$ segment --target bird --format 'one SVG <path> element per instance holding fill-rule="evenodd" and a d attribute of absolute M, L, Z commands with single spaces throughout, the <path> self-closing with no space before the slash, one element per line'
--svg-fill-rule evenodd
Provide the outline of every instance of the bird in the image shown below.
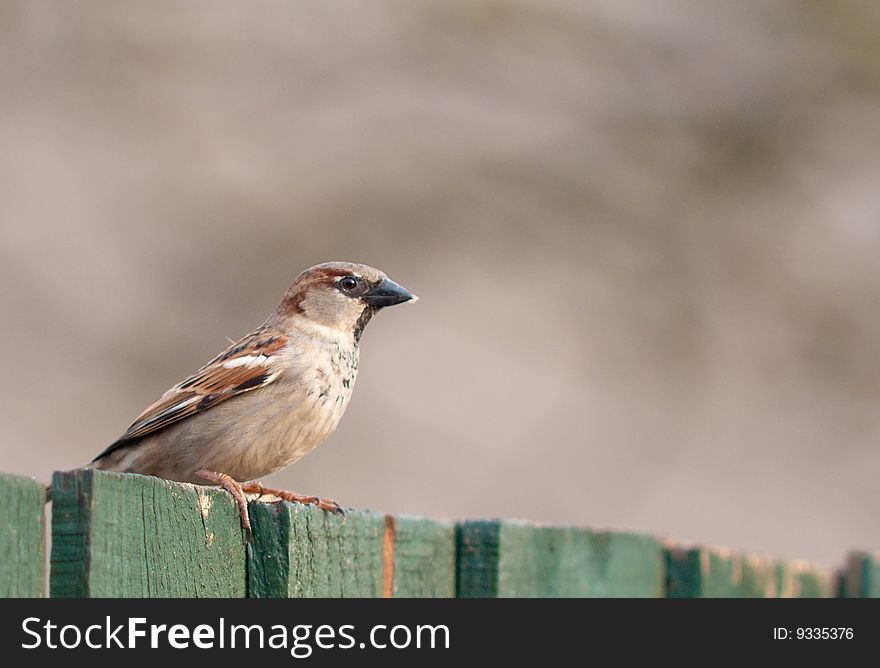
<path fill-rule="evenodd" d="M 343 513 L 342 507 L 333 500 L 264 487 L 258 479 L 295 463 L 333 433 L 349 404 L 358 371 L 360 341 L 365 327 L 376 312 L 392 305 L 415 302 L 418 298 L 379 270 L 368 265 L 345 262 L 326 262 L 301 272 L 283 295 L 282 300 L 261 326 L 234 342 L 191 375 L 169 389 L 139 415 L 126 431 L 87 465 L 93 469 L 149 475 L 175 481 L 223 487 L 236 501 L 247 540 L 252 532 L 245 493 L 270 494 L 289 501 L 316 505 L 327 512 Z"/>

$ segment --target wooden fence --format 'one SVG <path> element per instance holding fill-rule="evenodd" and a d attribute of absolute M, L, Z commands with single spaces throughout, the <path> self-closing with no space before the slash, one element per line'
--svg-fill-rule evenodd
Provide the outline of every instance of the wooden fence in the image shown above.
<path fill-rule="evenodd" d="M 245 544 L 236 506 L 226 492 L 141 476 L 78 470 L 53 475 L 51 514 L 51 557 L 46 564 L 44 485 L 30 479 L 0 474 L 0 596 L 37 597 L 47 593 L 54 597 L 667 597 L 880 597 L 880 556 L 854 552 L 839 571 L 710 548 L 681 546 L 651 536 L 620 532 L 542 526 L 507 520 L 451 522 L 354 510 L 341 517 L 299 504 L 251 502 L 253 538 Z"/>

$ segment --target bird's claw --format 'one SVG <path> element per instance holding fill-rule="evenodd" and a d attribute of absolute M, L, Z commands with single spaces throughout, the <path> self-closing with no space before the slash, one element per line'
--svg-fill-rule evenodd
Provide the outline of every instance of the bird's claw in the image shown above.
<path fill-rule="evenodd" d="M 309 505 L 314 505 L 325 511 L 344 516 L 345 514 L 344 510 L 335 500 L 327 498 L 321 498 L 317 496 L 303 495 L 288 491 L 265 487 L 258 481 L 242 484 L 242 489 L 248 493 L 256 493 L 262 495 L 270 494 L 288 502 Z"/>
<path fill-rule="evenodd" d="M 335 500 L 327 498 L 329 499 L 319 499 L 317 504 L 319 508 L 327 512 L 330 512 L 345 517 L 345 511 Z"/>

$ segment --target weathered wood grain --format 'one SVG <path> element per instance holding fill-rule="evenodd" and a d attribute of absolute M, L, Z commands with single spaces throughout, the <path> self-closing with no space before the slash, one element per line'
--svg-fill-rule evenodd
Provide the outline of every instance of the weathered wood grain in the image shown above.
<path fill-rule="evenodd" d="M 55 597 L 243 597 L 246 593 L 245 545 L 236 504 L 226 492 L 144 476 L 87 470 L 56 473 L 53 477 L 52 539 L 50 594 Z"/>
<path fill-rule="evenodd" d="M 236 505 L 226 492 L 141 476 L 78 469 L 53 476 L 52 545 L 50 591 L 52 596 L 107 597 L 231 597 L 578 597 L 826 597 L 838 594 L 853 597 L 880 596 L 880 557 L 854 552 L 839 576 L 803 562 L 775 560 L 716 548 L 676 546 L 646 535 L 538 525 L 512 520 L 467 521 L 457 525 L 425 518 L 386 515 L 353 509 L 341 517 L 298 503 L 254 501 L 249 504 L 254 531 L 251 544 L 245 545 Z M 0 475 L 0 595 L 35 596 L 42 594 L 45 577 L 43 486 L 32 480 Z"/>
<path fill-rule="evenodd" d="M 32 479 L 0 473 L 0 597 L 40 597 L 44 595 L 45 577 L 45 521 L 44 517 L 45 489 L 42 484 Z"/>
<path fill-rule="evenodd" d="M 525 522 L 505 520 L 469 521 L 460 524 L 457 531 L 458 573 L 457 589 L 459 597 L 660 597 L 664 595 L 665 573 L 662 547 L 658 540 L 650 536 L 626 533 L 569 528 L 535 526 Z"/>
<path fill-rule="evenodd" d="M 315 597 L 454 596 L 454 539 L 451 525 L 421 518 L 392 518 L 371 511 L 347 510 L 345 516 L 330 514 L 312 506 L 282 502 L 252 502 L 250 506 L 254 533 L 253 543 L 249 552 L 249 595 L 255 597 Z"/>
<path fill-rule="evenodd" d="M 350 509 L 343 517 L 323 511 L 314 506 L 281 502 L 267 503 L 256 501 L 249 504 L 254 536 L 248 551 L 249 595 L 253 597 L 378 597 L 383 593 L 383 555 L 384 521 L 382 514 Z"/>
<path fill-rule="evenodd" d="M 394 566 L 391 595 L 400 598 L 450 598 L 455 596 L 456 565 L 455 528 L 452 523 L 419 517 L 399 516 L 392 518 L 386 517 L 386 530 L 389 521 L 394 521 Z"/>
<path fill-rule="evenodd" d="M 671 598 L 764 598 L 787 597 L 827 597 L 833 595 L 833 577 L 830 570 L 810 566 L 804 562 L 785 562 L 766 557 L 737 553 L 722 548 L 669 546 L 666 551 L 667 571 L 667 596 Z"/>

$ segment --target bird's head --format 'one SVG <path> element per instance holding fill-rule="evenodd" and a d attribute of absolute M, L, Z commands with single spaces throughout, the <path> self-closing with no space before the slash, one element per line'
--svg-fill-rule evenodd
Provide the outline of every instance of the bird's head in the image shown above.
<path fill-rule="evenodd" d="M 342 332 L 353 334 L 355 340 L 359 340 L 364 327 L 376 311 L 387 306 L 416 301 L 417 297 L 387 277 L 382 271 L 366 265 L 343 262 L 328 262 L 311 267 L 300 274 L 288 289 L 274 316 L 282 319 L 304 318 L 318 325 Z"/>

